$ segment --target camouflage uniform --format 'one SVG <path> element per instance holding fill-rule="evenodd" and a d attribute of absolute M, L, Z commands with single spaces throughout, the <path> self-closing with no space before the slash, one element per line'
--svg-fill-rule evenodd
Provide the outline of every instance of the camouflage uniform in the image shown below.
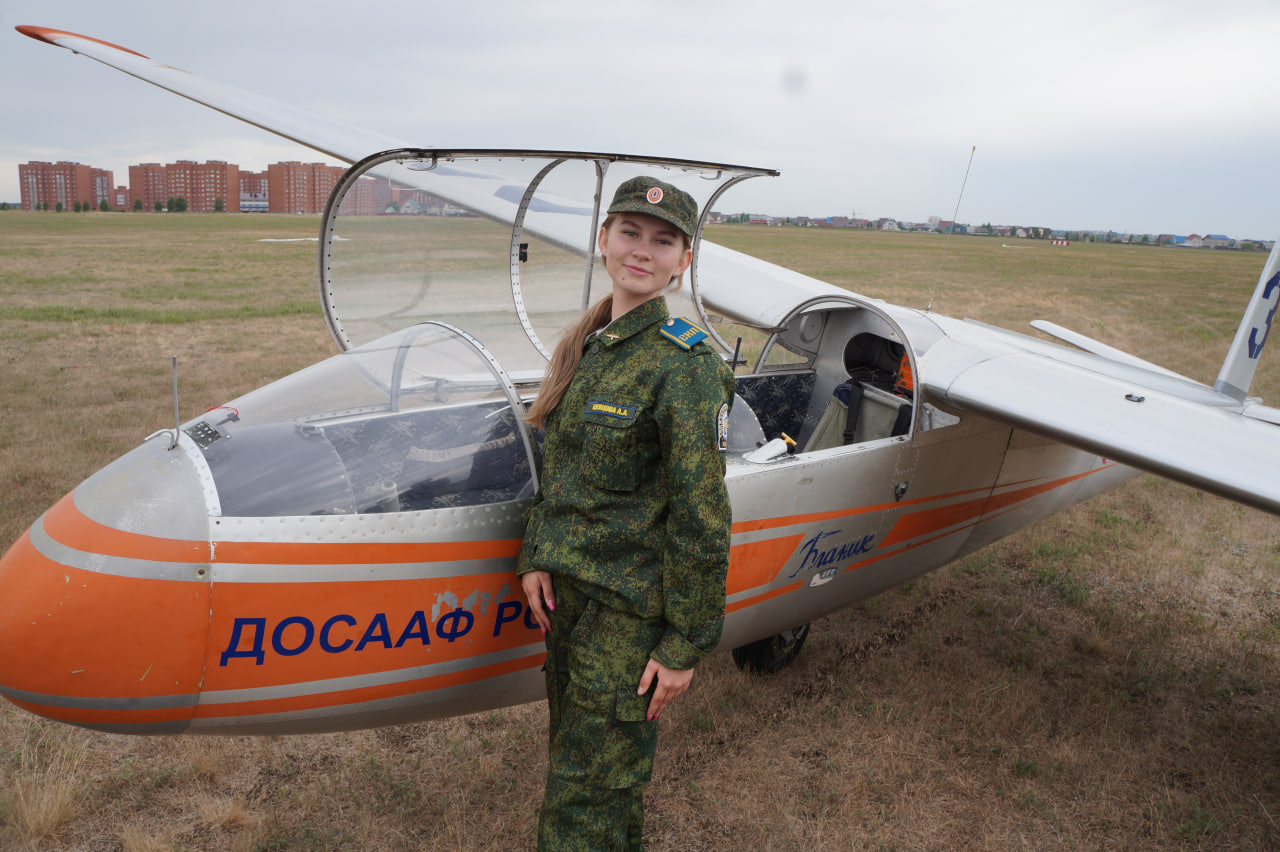
<path fill-rule="evenodd" d="M 676 670 L 690 669 L 718 644 L 723 618 L 731 515 L 724 480 L 724 429 L 734 386 L 731 371 L 707 344 L 672 341 L 687 324 L 669 319 L 663 298 L 641 304 L 586 340 L 584 356 L 563 399 L 546 420 L 544 463 L 539 497 L 530 508 L 518 572 L 541 570 L 552 573 L 554 603 L 546 669 L 551 722 L 550 767 L 539 829 L 539 850 L 639 849 L 643 815 L 640 785 L 649 779 L 657 736 L 656 722 L 645 721 L 650 694 L 635 694 L 649 657 Z"/>

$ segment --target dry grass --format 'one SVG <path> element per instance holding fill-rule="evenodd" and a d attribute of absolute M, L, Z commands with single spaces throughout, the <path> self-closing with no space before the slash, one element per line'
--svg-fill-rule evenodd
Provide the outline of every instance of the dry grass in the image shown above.
<path fill-rule="evenodd" d="M 78 813 L 77 791 L 81 784 L 79 774 L 85 755 L 83 743 L 62 729 L 29 729 L 31 736 L 16 755 L 18 770 L 11 785 L 0 796 L 0 810 L 8 823 L 15 828 L 19 840 L 37 846 L 45 840 L 56 841 Z"/>
<path fill-rule="evenodd" d="M 1280 849 L 1280 750 L 1275 737 L 1280 688 L 1280 521 L 1148 476 L 911 584 L 818 623 L 798 664 L 771 679 L 742 675 L 723 654 L 705 662 L 691 691 L 666 716 L 659 765 L 648 791 L 648 841 L 653 850 L 1038 849 Z M 0 425 L 0 541 L 10 542 L 65 490 L 169 420 L 169 354 L 181 357 L 184 415 L 216 404 L 333 352 L 317 310 L 291 312 L 312 297 L 313 243 L 257 243 L 260 237 L 308 236 L 318 228 L 315 217 L 55 215 L 0 214 L 0 390 L 6 402 Z M 53 725 L 8 706 L 0 707 L 0 848 L 50 850 L 309 850 L 528 849 L 545 769 L 544 707 L 529 705 L 433 723 L 345 734 L 287 738 L 126 738 Z M 1260 255 L 1091 246 L 1002 249 L 1000 240 L 954 239 L 934 308 L 1017 328 L 1035 316 L 1051 319 L 1203 380 L 1212 380 L 1263 259 Z M 883 298 L 923 307 L 933 284 L 942 240 L 931 237 L 723 227 L 712 238 Z M 1268 357 L 1254 388 L 1274 403 L 1280 395 L 1280 358 Z M 70 316 L 39 312 L 65 304 L 88 309 Z M 218 313 L 241 304 L 256 306 L 251 317 Z"/>

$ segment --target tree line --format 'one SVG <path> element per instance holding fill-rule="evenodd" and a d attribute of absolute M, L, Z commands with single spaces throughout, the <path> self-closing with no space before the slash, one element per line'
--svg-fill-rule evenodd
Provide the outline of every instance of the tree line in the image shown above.
<path fill-rule="evenodd" d="M 51 209 L 49 201 L 36 203 L 34 210 L 62 212 L 70 209 L 74 212 L 89 212 L 95 208 L 90 202 L 84 202 L 76 201 L 72 207 L 68 208 L 60 201 L 55 203 Z M 183 196 L 170 197 L 165 201 L 155 200 L 154 205 L 155 212 L 186 212 L 189 208 L 188 200 Z M 96 209 L 102 212 L 112 212 L 113 208 L 106 199 L 101 199 L 97 205 Z M 223 198 L 215 198 L 214 212 L 225 212 L 225 204 Z M 145 208 L 142 199 L 135 199 L 132 206 L 133 212 L 140 212 Z M 6 202 L 0 204 L 0 211 L 11 210 L 11 205 Z"/>

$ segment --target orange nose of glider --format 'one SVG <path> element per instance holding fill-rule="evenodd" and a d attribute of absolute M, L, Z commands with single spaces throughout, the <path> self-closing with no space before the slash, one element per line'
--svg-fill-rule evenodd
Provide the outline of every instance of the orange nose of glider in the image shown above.
<path fill-rule="evenodd" d="M 0 694 L 29 711 L 61 721 L 103 730 L 134 733 L 176 732 L 185 728 L 194 714 L 200 690 L 207 641 L 210 605 L 208 514 L 197 464 L 180 449 L 167 450 L 167 439 L 153 439 L 91 477 L 37 520 L 0 560 Z"/>

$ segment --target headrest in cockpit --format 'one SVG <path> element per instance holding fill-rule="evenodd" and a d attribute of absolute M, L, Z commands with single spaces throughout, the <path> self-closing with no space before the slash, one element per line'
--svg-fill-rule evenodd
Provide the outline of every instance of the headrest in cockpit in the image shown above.
<path fill-rule="evenodd" d="M 870 332 L 863 332 L 852 337 L 846 344 L 843 357 L 846 373 L 852 379 L 879 385 L 892 384 L 905 349 L 903 344 L 897 343 Z"/>

